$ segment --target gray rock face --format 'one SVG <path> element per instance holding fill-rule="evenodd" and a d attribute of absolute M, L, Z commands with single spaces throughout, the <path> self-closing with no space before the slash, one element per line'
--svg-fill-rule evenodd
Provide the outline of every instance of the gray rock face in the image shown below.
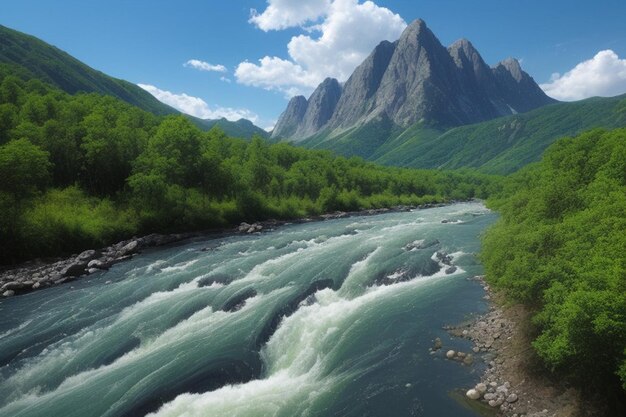
<path fill-rule="evenodd" d="M 500 93 L 502 100 L 516 112 L 525 112 L 544 105 L 557 102 L 547 96 L 529 75 L 522 70 L 518 61 L 512 58 L 508 58 L 497 65 L 493 69 L 493 73 L 495 78 L 497 89 Z"/>
<path fill-rule="evenodd" d="M 355 122 L 365 117 L 372 111 L 374 104 L 374 97 L 395 50 L 397 42 L 393 43 L 386 41 L 382 41 L 374 50 L 362 64 L 357 67 L 345 84 L 341 97 L 337 105 L 336 110 L 329 124 L 329 128 L 336 128 L 349 127 L 355 124 Z"/>
<path fill-rule="evenodd" d="M 295 136 L 300 137 L 307 137 L 312 135 L 319 131 L 330 119 L 333 115 L 337 104 L 341 96 L 341 87 L 338 81 L 333 78 L 328 78 L 318 86 L 309 99 L 307 108 Z"/>
<path fill-rule="evenodd" d="M 327 79 L 316 90 L 308 101 L 302 97 L 294 97 L 280 118 L 272 136 L 299 141 L 323 131 L 331 137 L 351 128 L 361 126 L 373 120 L 387 120 L 404 129 L 419 121 L 442 127 L 451 127 L 479 122 L 510 114 L 527 111 L 555 101 L 547 96 L 514 59 L 507 59 L 491 69 L 484 61 L 472 44 L 463 38 L 446 49 L 421 19 L 417 20 L 406 28 L 399 40 L 393 43 L 386 41 L 381 42 L 362 64 L 358 66 L 345 84 L 342 92 L 336 80 Z"/>
<path fill-rule="evenodd" d="M 272 133 L 272 138 L 288 138 L 294 135 L 302 122 L 308 106 L 308 103 L 306 98 L 302 96 L 294 96 L 289 102 L 287 108 L 280 117 Z"/>

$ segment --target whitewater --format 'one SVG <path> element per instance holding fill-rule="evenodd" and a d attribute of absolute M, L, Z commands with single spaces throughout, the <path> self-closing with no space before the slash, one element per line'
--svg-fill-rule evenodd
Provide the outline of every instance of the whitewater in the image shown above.
<path fill-rule="evenodd" d="M 483 271 L 475 255 L 480 249 L 480 235 L 497 217 L 477 201 L 427 209 L 287 225 L 260 234 L 207 238 L 146 252 L 127 262 L 72 283 L 0 301 L 0 416 L 25 417 L 149 416 L 153 417 L 250 416 L 414 416 L 463 417 L 476 415 L 451 396 L 453 390 L 478 382 L 481 365 L 470 367 L 429 355 L 433 339 L 439 336 L 450 348 L 469 350 L 468 341 L 449 338 L 442 326 L 457 323 L 485 310 L 482 288 L 469 278 Z M 451 262 L 443 263 L 437 253 L 446 253 Z"/>

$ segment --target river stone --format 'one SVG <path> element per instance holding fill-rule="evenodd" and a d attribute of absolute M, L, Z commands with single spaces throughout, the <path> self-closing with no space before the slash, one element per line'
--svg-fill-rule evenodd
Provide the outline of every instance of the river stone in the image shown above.
<path fill-rule="evenodd" d="M 513 393 L 509 395 L 506 400 L 509 403 L 513 403 L 517 401 L 518 400 L 518 396 L 515 394 Z"/>
<path fill-rule="evenodd" d="M 481 394 L 475 389 L 471 389 L 466 392 L 466 396 L 470 399 L 475 400 L 479 399 L 481 396 Z"/>
<path fill-rule="evenodd" d="M 21 290 L 25 288 L 26 286 L 24 283 L 15 281 L 11 281 L 4 284 L 0 289 L 0 291 L 12 291 Z"/>
<path fill-rule="evenodd" d="M 120 252 L 121 257 L 122 256 L 128 255 L 134 253 L 138 250 L 139 243 L 137 240 L 133 240 L 121 248 L 119 252 Z"/>
<path fill-rule="evenodd" d="M 77 261 L 82 262 L 88 262 L 98 256 L 98 253 L 94 250 L 86 250 L 79 254 L 76 258 Z"/>
<path fill-rule="evenodd" d="M 438 336 L 434 341 L 434 350 L 437 350 L 442 348 L 442 342 L 440 338 Z"/>
<path fill-rule="evenodd" d="M 481 394 L 485 394 L 487 390 L 487 388 L 486 384 L 482 383 L 478 383 L 475 387 L 476 390 Z"/>
<path fill-rule="evenodd" d="M 108 267 L 103 261 L 96 259 L 94 259 L 89 262 L 87 266 L 90 269 L 96 268 L 99 269 L 108 269 Z"/>
<path fill-rule="evenodd" d="M 484 395 L 484 399 L 488 401 L 493 400 L 497 398 L 497 395 L 493 393 L 488 393 Z"/>
<path fill-rule="evenodd" d="M 10 297 L 16 294 L 15 293 L 13 290 L 8 290 L 6 291 L 2 294 L 5 297 Z"/>
<path fill-rule="evenodd" d="M 455 357 L 456 353 L 454 350 L 449 350 L 448 352 L 447 350 L 446 357 L 449 359 L 453 359 Z"/>
<path fill-rule="evenodd" d="M 77 263 L 73 263 L 61 270 L 61 275 L 67 277 L 76 277 L 84 274 L 85 272 L 86 263 L 78 262 Z"/>

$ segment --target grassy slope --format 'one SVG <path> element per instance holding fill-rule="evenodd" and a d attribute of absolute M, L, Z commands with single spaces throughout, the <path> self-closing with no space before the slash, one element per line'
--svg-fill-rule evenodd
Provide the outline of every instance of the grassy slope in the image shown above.
<path fill-rule="evenodd" d="M 531 162 L 538 161 L 544 150 L 559 138 L 576 135 L 583 131 L 598 127 L 611 128 L 626 126 L 626 117 L 618 110 L 626 107 L 626 95 L 609 98 L 592 98 L 578 102 L 553 104 L 522 114 L 504 117 L 481 123 L 459 127 L 448 130 L 431 127 L 418 123 L 404 130 L 383 119 L 371 122 L 359 128 L 352 129 L 334 137 L 329 137 L 328 132 L 323 132 L 300 143 L 304 147 L 329 149 L 345 156 L 357 155 L 381 164 L 420 168 L 431 168 L 454 169 L 466 167 L 476 168 L 486 173 L 505 174 L 513 172 Z"/>
<path fill-rule="evenodd" d="M 106 95 L 110 95 L 158 115 L 173 114 L 178 111 L 162 103 L 150 94 L 139 87 L 129 82 L 111 77 L 103 73 L 93 69 L 61 50 L 37 38 L 5 27 L 0 25 L 0 63 L 12 64 L 23 68 L 32 76 L 57 87 L 70 94 L 74 94 L 80 91 L 87 92 L 94 92 Z"/>

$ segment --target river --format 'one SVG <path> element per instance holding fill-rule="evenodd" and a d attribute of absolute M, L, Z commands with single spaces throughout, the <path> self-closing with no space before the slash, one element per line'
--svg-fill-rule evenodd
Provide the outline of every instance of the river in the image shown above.
<path fill-rule="evenodd" d="M 480 247 L 479 236 L 497 217 L 479 203 L 465 203 L 436 208 L 280 226 L 276 231 L 201 240 L 149 251 L 106 271 L 60 286 L 0 301 L 0 416 L 57 417 L 122 416 L 333 416 L 404 416 L 463 417 L 476 415 L 449 395 L 454 389 L 473 385 L 480 378 L 481 364 L 468 367 L 429 353 L 434 337 L 440 337 L 446 347 L 469 351 L 469 342 L 450 338 L 442 327 L 486 310 L 482 288 L 469 278 L 483 271 L 475 256 Z M 437 250 L 450 254 L 455 271 L 436 257 Z"/>

